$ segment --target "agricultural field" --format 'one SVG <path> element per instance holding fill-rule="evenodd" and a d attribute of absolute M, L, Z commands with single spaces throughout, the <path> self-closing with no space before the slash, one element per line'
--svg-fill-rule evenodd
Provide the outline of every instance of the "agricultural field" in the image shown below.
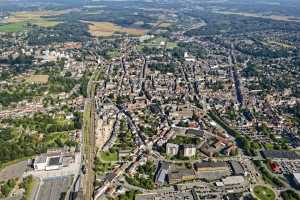
<path fill-rule="evenodd" d="M 67 10 L 65 11 L 43 11 L 23 12 L 19 12 L 13 13 L 6 19 L 2 21 L 2 25 L 0 25 L 0 31 L 7 32 L 15 32 L 22 31 L 24 28 L 26 23 L 30 23 L 36 25 L 44 27 L 52 27 L 57 25 L 61 22 L 56 21 L 51 18 L 65 13 L 68 12 Z"/>
<path fill-rule="evenodd" d="M 19 22 L 15 23 L 1 24 L 0 25 L 0 32 L 19 32 L 24 30 L 26 26 L 26 23 L 24 22 Z"/>
<path fill-rule="evenodd" d="M 37 83 L 44 84 L 48 83 L 49 76 L 47 75 L 33 75 L 29 77 L 26 79 L 27 82 L 32 83 Z"/>
<path fill-rule="evenodd" d="M 89 30 L 92 35 L 98 37 L 109 37 L 116 33 L 120 32 L 123 33 L 128 33 L 129 35 L 140 36 L 144 35 L 146 32 L 147 31 L 143 29 L 127 28 L 122 27 L 109 22 L 85 22 L 88 23 Z"/>
<path fill-rule="evenodd" d="M 295 16 L 291 16 L 273 15 L 265 15 L 258 13 L 239 12 L 221 11 L 216 11 L 216 13 L 228 15 L 239 15 L 247 17 L 254 17 L 258 18 L 269 19 L 277 21 L 287 21 L 296 22 L 300 22 L 300 18 Z"/>

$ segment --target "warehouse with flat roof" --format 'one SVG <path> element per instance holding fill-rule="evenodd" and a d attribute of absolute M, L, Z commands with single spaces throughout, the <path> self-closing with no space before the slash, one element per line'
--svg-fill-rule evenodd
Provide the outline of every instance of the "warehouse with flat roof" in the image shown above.
<path fill-rule="evenodd" d="M 239 162 L 235 161 L 229 161 L 229 163 L 233 173 L 233 175 L 240 175 L 244 176 L 245 174 L 244 168 L 243 167 Z"/>

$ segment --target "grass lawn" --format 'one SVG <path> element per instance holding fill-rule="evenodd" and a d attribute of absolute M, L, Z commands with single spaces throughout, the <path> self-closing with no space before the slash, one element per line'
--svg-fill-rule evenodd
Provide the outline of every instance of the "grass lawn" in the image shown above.
<path fill-rule="evenodd" d="M 116 161 L 118 160 L 118 156 L 117 152 L 112 153 L 110 152 L 101 152 L 100 155 L 101 160 L 109 162 Z"/>
<path fill-rule="evenodd" d="M 268 143 L 268 144 L 265 145 L 265 147 L 269 150 L 273 150 L 274 148 L 273 149 L 273 144 Z"/>
<path fill-rule="evenodd" d="M 27 23 L 23 22 L 19 22 L 17 23 L 12 23 L 4 24 L 0 24 L 0 32 L 19 32 L 24 30 L 25 28 L 25 24 Z"/>
<path fill-rule="evenodd" d="M 275 200 L 275 193 L 269 188 L 265 186 L 255 186 L 254 189 L 254 193 L 256 196 L 257 197 L 261 200 Z"/>
<path fill-rule="evenodd" d="M 154 39 L 149 41 L 149 44 L 156 45 L 160 45 L 161 42 L 166 42 L 166 38 L 162 37 L 156 37 L 158 38 L 154 38 Z"/>
<path fill-rule="evenodd" d="M 145 42 L 145 43 L 138 46 L 138 50 L 141 50 L 144 46 L 155 47 L 159 47 L 163 41 L 164 42 L 166 43 L 166 48 L 168 49 L 172 49 L 177 47 L 177 43 L 175 42 L 171 42 L 166 39 L 168 38 L 161 37 L 157 37 L 153 39 L 151 39 L 149 40 Z"/>
<path fill-rule="evenodd" d="M 172 49 L 177 47 L 177 43 L 175 42 L 167 42 L 167 49 Z"/>
<path fill-rule="evenodd" d="M 110 51 L 106 54 L 111 58 L 119 57 L 121 55 L 119 51 L 115 50 L 111 51 Z"/>

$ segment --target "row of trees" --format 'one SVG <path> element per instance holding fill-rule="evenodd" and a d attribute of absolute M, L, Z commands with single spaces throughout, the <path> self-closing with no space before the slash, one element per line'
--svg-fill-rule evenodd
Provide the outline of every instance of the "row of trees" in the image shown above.
<path fill-rule="evenodd" d="M 148 67 L 152 70 L 156 70 L 161 72 L 164 73 L 175 73 L 176 67 L 176 63 L 150 63 Z"/>
<path fill-rule="evenodd" d="M 283 199 L 284 200 L 300 200 L 300 197 L 295 191 L 291 190 L 287 190 L 282 192 L 281 191 L 281 195 Z"/>
<path fill-rule="evenodd" d="M 283 182 L 276 177 L 271 174 L 263 165 L 261 162 L 262 161 L 254 161 L 254 163 L 258 168 L 261 173 L 262 176 L 264 181 L 270 184 L 276 186 L 274 187 L 280 188 L 284 187 L 284 186 Z"/>
<path fill-rule="evenodd" d="M 7 106 L 11 104 L 11 103 L 15 103 L 23 100 L 26 99 L 30 101 L 31 100 L 36 96 L 38 96 L 42 95 L 46 88 L 44 86 L 36 85 L 38 84 L 33 84 L 31 85 L 22 85 L 18 86 L 15 88 L 10 88 L 12 87 L 0 91 L 0 104 L 4 105 L 2 106 Z"/>
<path fill-rule="evenodd" d="M 25 157 L 29 157 L 38 154 L 46 152 L 48 148 L 68 146 L 71 147 L 77 146 L 77 143 L 70 138 L 68 131 L 74 130 L 81 127 L 80 113 L 76 114 L 74 121 L 57 118 L 53 118 L 48 115 L 40 113 L 36 113 L 33 117 L 27 117 L 11 119 L 3 119 L 2 122 L 14 128 L 0 128 L 0 165 L 13 160 L 21 159 Z M 40 133 L 43 133 L 43 137 L 41 137 Z"/>
<path fill-rule="evenodd" d="M 235 137 L 237 143 L 243 150 L 245 154 L 251 156 L 255 156 L 257 155 L 257 151 L 260 147 L 260 144 L 257 142 L 252 141 L 248 136 L 243 136 L 237 131 L 228 126 L 217 114 L 217 113 L 212 111 L 207 114 L 213 119 L 213 120 L 217 122 L 220 126 L 226 130 L 226 132 L 230 134 Z"/>
<path fill-rule="evenodd" d="M 25 117 L 12 119 L 12 118 L 2 120 L 4 121 L 2 122 L 7 123 L 15 127 L 21 127 L 24 129 L 28 129 L 32 131 L 35 131 L 43 133 L 48 133 L 57 132 L 70 131 L 75 129 L 75 125 L 73 121 L 66 120 L 58 118 L 54 118 L 46 114 L 40 113 L 35 113 L 32 118 L 28 117 Z"/>
<path fill-rule="evenodd" d="M 207 11 L 208 12 L 197 12 L 197 10 L 192 10 L 186 13 L 186 14 L 196 18 L 204 20 L 206 22 L 206 26 L 205 26 L 187 31 L 186 34 L 187 36 L 202 35 L 218 35 L 247 34 L 251 32 L 258 31 L 272 30 L 285 31 L 300 31 L 300 24 L 293 22 L 279 21 L 268 19 L 259 18 L 253 17 L 249 17 L 238 15 L 228 15 L 215 13 Z"/>
<path fill-rule="evenodd" d="M 58 76 L 54 76 L 49 78 L 49 92 L 54 93 L 59 93 L 64 92 L 68 93 L 69 92 L 73 89 L 75 85 L 80 83 L 80 81 L 69 77 Z"/>
<path fill-rule="evenodd" d="M 63 23 L 59 24 L 56 26 L 47 28 L 35 26 L 32 27 L 27 39 L 29 45 L 47 45 L 53 43 L 75 42 L 80 42 L 86 40 L 90 35 L 88 31 L 88 29 L 87 24 L 77 21 L 72 20 L 74 21 L 70 21 Z"/>

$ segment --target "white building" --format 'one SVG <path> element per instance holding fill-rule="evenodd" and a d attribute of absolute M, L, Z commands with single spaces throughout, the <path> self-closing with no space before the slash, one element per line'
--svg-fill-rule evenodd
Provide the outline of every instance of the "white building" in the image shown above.
<path fill-rule="evenodd" d="M 47 165 L 47 155 L 45 154 L 41 154 L 43 155 L 40 155 L 35 158 L 34 165 L 34 169 L 38 171 L 42 170 L 46 170 L 45 169 Z"/>
<path fill-rule="evenodd" d="M 47 154 L 42 154 L 36 157 L 33 164 L 34 170 L 38 171 L 47 170 L 45 171 L 53 170 L 57 170 L 67 166 L 71 163 L 74 162 L 74 157 L 73 153 L 64 152 L 60 151 L 48 151 Z"/>
<path fill-rule="evenodd" d="M 179 149 L 179 145 L 170 143 L 167 143 L 166 147 L 166 151 L 167 155 L 169 155 L 174 156 L 178 154 Z"/>
<path fill-rule="evenodd" d="M 188 144 L 186 145 L 184 145 L 184 157 L 191 157 L 196 155 L 196 147 L 194 145 Z"/>
<path fill-rule="evenodd" d="M 190 62 L 195 62 L 196 60 L 194 57 L 187 52 L 185 52 L 184 55 L 185 61 Z"/>

